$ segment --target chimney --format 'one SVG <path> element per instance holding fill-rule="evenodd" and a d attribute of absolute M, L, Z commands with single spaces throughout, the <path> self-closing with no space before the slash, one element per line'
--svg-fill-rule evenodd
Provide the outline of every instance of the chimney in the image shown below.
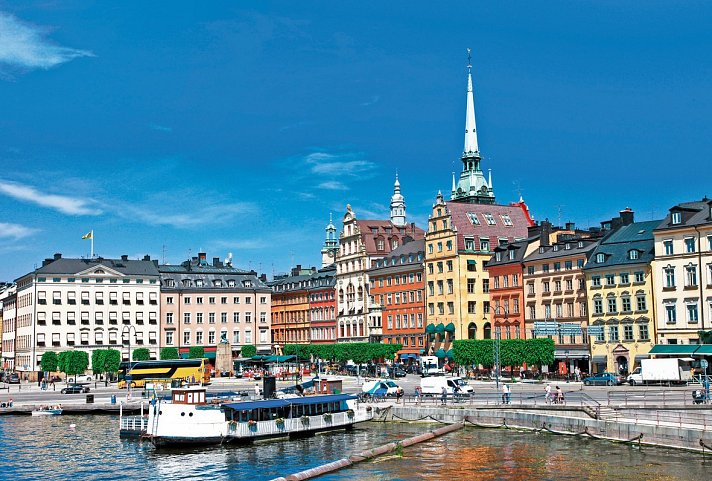
<path fill-rule="evenodd" d="M 631 224 L 634 223 L 634 211 L 628 207 L 627 206 L 624 210 L 620 211 L 620 217 L 623 225 L 626 226 Z"/>
<path fill-rule="evenodd" d="M 263 273 L 263 274 L 260 275 L 259 278 L 262 282 L 267 282 L 267 275 Z"/>
<path fill-rule="evenodd" d="M 203 252 L 199 252 L 198 255 L 199 260 L 201 261 L 205 261 L 207 256 L 207 254 Z"/>
<path fill-rule="evenodd" d="M 144 261 L 151 261 L 150 255 L 144 255 L 143 260 Z"/>
<path fill-rule="evenodd" d="M 121 260 L 124 261 L 128 261 L 128 255 L 121 255 Z"/>
<path fill-rule="evenodd" d="M 573 222 L 567 222 L 566 225 L 566 230 L 576 231 L 575 230 L 575 223 Z"/>
<path fill-rule="evenodd" d="M 61 259 L 62 255 L 61 253 L 55 253 L 54 256 L 53 260 L 56 260 Z"/>
<path fill-rule="evenodd" d="M 42 267 L 43 267 L 53 262 L 53 259 L 49 258 L 45 258 L 42 263 Z"/>
<path fill-rule="evenodd" d="M 152 262 L 156 268 L 158 268 L 159 264 L 157 259 L 153 259 Z"/>
<path fill-rule="evenodd" d="M 221 262 L 219 257 L 213 257 L 213 267 L 219 268 L 223 266 Z"/>
<path fill-rule="evenodd" d="M 547 220 L 541 221 L 541 232 L 540 245 L 545 247 L 550 245 L 550 237 L 552 229 L 552 224 Z"/>

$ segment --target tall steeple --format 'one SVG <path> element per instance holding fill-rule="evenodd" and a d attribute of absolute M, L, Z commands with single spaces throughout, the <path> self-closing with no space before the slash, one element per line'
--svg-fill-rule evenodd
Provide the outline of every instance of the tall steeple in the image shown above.
<path fill-rule="evenodd" d="M 491 173 L 489 183 L 484 175 L 480 165 L 481 159 L 478 145 L 474 105 L 474 98 L 472 78 L 471 50 L 467 48 L 468 56 L 468 65 L 466 107 L 466 118 L 464 150 L 461 157 L 463 164 L 463 169 L 456 187 L 453 183 L 451 199 L 458 202 L 493 204 L 495 200 L 494 193 L 491 188 Z"/>
<path fill-rule="evenodd" d="M 336 234 L 337 230 L 333 223 L 332 213 L 330 213 L 330 218 L 329 223 L 326 227 L 326 238 L 321 252 L 322 256 L 322 267 L 325 267 L 334 263 L 336 254 L 339 248 L 337 236 Z"/>
<path fill-rule="evenodd" d="M 394 193 L 391 199 L 390 207 L 391 207 L 390 219 L 395 226 L 401 227 L 406 225 L 406 206 L 403 195 L 401 194 L 400 185 L 398 178 L 398 174 L 396 172 L 396 177 L 394 185 Z"/>

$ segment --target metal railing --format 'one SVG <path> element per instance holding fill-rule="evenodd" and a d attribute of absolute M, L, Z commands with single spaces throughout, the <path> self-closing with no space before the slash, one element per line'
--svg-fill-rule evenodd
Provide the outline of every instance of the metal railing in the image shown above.
<path fill-rule="evenodd" d="M 563 391 L 560 401 L 553 393 L 547 400 L 546 394 L 526 392 L 512 392 L 506 400 L 504 394 L 496 392 L 479 392 L 475 393 L 449 394 L 444 398 L 440 395 L 405 396 L 399 401 L 405 404 L 437 405 L 448 404 L 455 404 L 479 406 L 506 406 L 511 405 L 531 407 L 562 406 L 575 406 L 591 409 L 593 413 L 597 413 L 602 404 L 580 390 L 574 391 Z"/>
<path fill-rule="evenodd" d="M 648 389 L 644 390 L 610 390 L 607 394 L 607 405 L 614 407 L 624 407 L 628 406 L 645 407 L 671 407 L 688 406 L 699 403 L 695 401 L 693 393 L 695 389 L 667 389 L 651 390 Z"/>
<path fill-rule="evenodd" d="M 351 414 L 347 412 L 334 413 L 327 415 L 306 416 L 297 418 L 282 419 L 279 425 L 276 420 L 260 421 L 252 423 L 244 422 L 236 422 L 228 423 L 228 428 L 227 435 L 242 438 L 282 435 L 301 432 L 333 428 L 350 425 L 356 422 L 366 421 L 372 418 L 372 413 L 361 409 L 357 409 Z"/>
<path fill-rule="evenodd" d="M 147 427 L 148 417 L 136 415 L 137 416 L 122 416 L 120 419 L 120 429 L 124 431 L 133 431 L 140 432 L 145 431 Z"/>

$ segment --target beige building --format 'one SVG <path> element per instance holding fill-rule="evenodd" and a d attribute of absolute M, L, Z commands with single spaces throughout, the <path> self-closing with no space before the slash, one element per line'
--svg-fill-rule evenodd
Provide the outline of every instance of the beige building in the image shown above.
<path fill-rule="evenodd" d="M 712 201 L 706 198 L 699 201 L 683 203 L 671 208 L 669 213 L 654 231 L 655 255 L 652 266 L 654 280 L 657 339 L 657 344 L 668 344 L 687 345 L 699 343 L 698 330 L 712 330 Z M 678 354 L 686 353 L 684 347 Z"/>
<path fill-rule="evenodd" d="M 653 278 L 651 271 L 651 263 L 654 257 L 654 245 L 653 230 L 660 224 L 660 220 L 632 223 L 621 228 L 601 241 L 593 251 L 584 269 L 586 280 L 587 300 L 589 308 L 589 335 L 593 373 L 604 371 L 625 374 L 640 365 L 640 360 L 649 357 L 649 352 L 655 343 L 655 310 Z"/>

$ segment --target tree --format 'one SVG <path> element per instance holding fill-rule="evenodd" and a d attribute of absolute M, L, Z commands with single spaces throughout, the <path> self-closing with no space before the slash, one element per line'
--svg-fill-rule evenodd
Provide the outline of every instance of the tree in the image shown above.
<path fill-rule="evenodd" d="M 191 346 L 189 350 L 189 358 L 193 359 L 197 359 L 205 357 L 205 351 L 203 346 Z"/>
<path fill-rule="evenodd" d="M 88 369 L 89 363 L 89 357 L 87 352 L 76 350 L 64 351 L 59 353 L 58 358 L 58 369 L 69 376 L 72 375 L 83 374 Z"/>
<path fill-rule="evenodd" d="M 244 358 L 250 358 L 255 356 L 257 351 L 255 345 L 245 345 L 244 347 L 243 345 L 241 352 L 241 356 Z"/>
<path fill-rule="evenodd" d="M 57 371 L 58 360 L 57 353 L 50 351 L 46 351 L 42 356 L 41 360 L 41 364 L 42 370 L 50 372 Z"/>
<path fill-rule="evenodd" d="M 138 348 L 133 351 L 132 358 L 133 361 L 146 361 L 150 360 L 150 350 L 147 348 Z M 192 347 L 191 350 L 193 349 Z"/>
<path fill-rule="evenodd" d="M 104 372 L 109 373 L 117 373 L 120 366 L 121 360 L 121 354 L 119 350 L 113 349 L 107 349 L 104 359 Z"/>
<path fill-rule="evenodd" d="M 105 359 L 107 354 L 107 350 L 103 349 L 97 349 L 92 352 L 91 361 L 92 370 L 94 374 L 100 374 L 106 372 L 105 367 Z"/>
<path fill-rule="evenodd" d="M 159 356 L 161 360 L 170 360 L 179 359 L 179 355 L 178 350 L 176 347 L 164 347 L 160 349 L 160 354 Z"/>

